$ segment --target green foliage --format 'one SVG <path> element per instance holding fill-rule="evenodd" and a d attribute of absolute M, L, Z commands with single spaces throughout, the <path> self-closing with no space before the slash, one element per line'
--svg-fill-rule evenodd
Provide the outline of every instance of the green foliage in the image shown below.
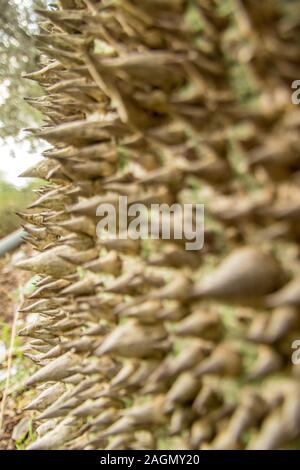
<path fill-rule="evenodd" d="M 19 211 L 23 211 L 33 200 L 35 195 L 33 191 L 34 185 L 30 185 L 25 188 L 17 188 L 8 182 L 2 179 L 0 174 L 0 239 L 20 227 L 20 220 L 15 212 Z"/>
<path fill-rule="evenodd" d="M 13 373 L 11 374 L 10 385 L 12 388 L 16 388 L 20 392 L 23 388 L 23 384 L 26 378 L 33 372 L 35 368 L 30 360 L 24 356 L 23 351 L 23 340 L 19 337 L 17 335 L 14 339 L 13 352 L 13 365 L 12 369 Z M 7 352 L 9 350 L 11 339 L 11 326 L 4 322 L 0 321 L 0 340 L 5 344 Z M 6 382 L 6 374 L 2 374 L 0 377 L 0 392 L 3 392 Z M 6 370 L 4 366 L 3 370 Z"/>
<path fill-rule="evenodd" d="M 38 113 L 25 102 L 24 98 L 28 96 L 37 96 L 40 92 L 38 85 L 28 80 L 22 79 L 22 74 L 33 71 L 36 67 L 38 59 L 38 53 L 35 48 L 34 39 L 32 35 L 36 28 L 36 21 L 33 9 L 36 3 L 34 0 L 0 0 L 0 142 L 5 140 L 10 136 L 23 140 L 19 135 L 22 128 L 31 126 L 38 122 L 40 118 Z M 42 5 L 41 0 L 37 4 Z"/>
<path fill-rule="evenodd" d="M 19 450 L 26 450 L 27 446 L 28 446 L 36 440 L 36 436 L 33 430 L 33 424 L 31 419 L 29 422 L 28 429 L 24 434 L 16 443 L 16 449 Z"/>

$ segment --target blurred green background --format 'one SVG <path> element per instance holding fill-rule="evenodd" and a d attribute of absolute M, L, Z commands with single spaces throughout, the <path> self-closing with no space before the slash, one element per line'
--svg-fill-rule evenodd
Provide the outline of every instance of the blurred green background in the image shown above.
<path fill-rule="evenodd" d="M 41 151 L 41 144 L 37 142 L 33 143 L 21 129 L 38 126 L 41 122 L 41 115 L 27 104 L 24 98 L 37 96 L 41 93 L 37 83 L 22 78 L 22 74 L 31 72 L 39 67 L 38 62 L 38 55 L 33 36 L 37 28 L 34 8 L 43 8 L 47 2 L 42 0 L 0 0 L 0 239 L 20 227 L 20 220 L 14 212 L 23 210 L 28 206 L 35 196 L 33 190 L 38 184 L 19 180 L 18 175 L 36 162 Z"/>
<path fill-rule="evenodd" d="M 0 238 L 2 238 L 20 227 L 20 218 L 16 214 L 16 212 L 23 211 L 30 204 L 34 197 L 34 190 L 38 183 L 31 183 L 20 189 L 5 179 L 0 172 Z"/>

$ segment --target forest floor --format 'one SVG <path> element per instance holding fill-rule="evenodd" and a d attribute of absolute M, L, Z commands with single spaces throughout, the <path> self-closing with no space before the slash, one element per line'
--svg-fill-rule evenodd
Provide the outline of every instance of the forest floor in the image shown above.
<path fill-rule="evenodd" d="M 29 392 L 25 391 L 23 385 L 24 380 L 32 370 L 32 362 L 23 355 L 24 344 L 18 336 L 14 337 L 12 342 L 12 330 L 22 296 L 22 290 L 29 281 L 30 277 L 28 273 L 16 269 L 14 265 L 18 260 L 29 256 L 28 247 L 23 246 L 13 254 L 0 259 L 0 450 L 11 450 L 24 448 L 32 437 L 32 425 L 29 413 L 22 411 L 29 398 Z M 16 323 L 17 331 L 21 328 L 24 321 L 21 317 Z M 11 365 L 9 368 L 9 358 L 10 354 L 12 359 Z M 6 380 L 9 374 L 9 382 Z M 9 347 L 13 344 L 12 348 Z"/>

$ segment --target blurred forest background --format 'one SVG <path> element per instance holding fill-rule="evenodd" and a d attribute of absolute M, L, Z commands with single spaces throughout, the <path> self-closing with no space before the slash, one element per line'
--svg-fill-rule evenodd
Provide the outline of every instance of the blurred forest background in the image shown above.
<path fill-rule="evenodd" d="M 41 120 L 40 115 L 26 102 L 26 98 L 38 96 L 40 92 L 39 88 L 34 82 L 22 78 L 22 75 L 30 72 L 36 69 L 38 55 L 35 46 L 33 36 L 36 29 L 36 21 L 34 9 L 45 6 L 46 1 L 38 0 L 0 0 L 0 151 L 2 158 L 0 162 L 0 238 L 10 233 L 19 226 L 19 221 L 15 211 L 22 211 L 30 202 L 34 196 L 33 189 L 37 186 L 37 182 L 30 182 L 22 187 L 16 186 L 11 182 L 6 180 L 4 172 L 8 163 L 6 156 L 8 152 L 12 156 L 16 151 L 26 158 L 28 153 L 38 151 L 39 144 L 34 144 L 22 129 L 38 125 Z M 16 175 L 22 171 L 18 168 L 18 162 L 16 158 L 10 162 Z"/>

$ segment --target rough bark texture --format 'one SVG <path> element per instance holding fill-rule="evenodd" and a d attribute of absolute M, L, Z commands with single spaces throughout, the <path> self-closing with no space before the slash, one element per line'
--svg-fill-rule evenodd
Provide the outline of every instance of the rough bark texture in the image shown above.
<path fill-rule="evenodd" d="M 214 0 L 60 0 L 58 10 L 39 11 L 42 18 L 39 39 L 43 68 L 28 77 L 43 85 L 46 96 L 31 101 L 45 116 L 45 126 L 34 133 L 54 146 L 45 152 L 45 160 L 26 175 L 42 177 L 51 183 L 42 190 L 39 200 L 23 216 L 27 221 L 28 239 L 40 252 L 20 266 L 40 275 L 35 292 L 26 299 L 21 311 L 38 313 L 38 319 L 21 333 L 32 337 L 32 360 L 40 366 L 26 385 L 37 389 L 37 396 L 28 409 L 37 410 L 38 440 L 29 449 L 147 449 L 168 448 L 199 449 L 267 449 L 297 447 L 300 430 L 299 367 L 292 364 L 292 342 L 300 337 L 299 225 L 300 109 L 291 102 L 291 82 L 300 77 L 300 2 L 239 0 L 226 2 Z M 188 253 L 180 241 L 107 240 L 96 237 L 96 207 L 102 202 L 117 202 L 119 195 L 127 195 L 130 202 L 204 202 L 206 206 L 205 249 Z"/>

